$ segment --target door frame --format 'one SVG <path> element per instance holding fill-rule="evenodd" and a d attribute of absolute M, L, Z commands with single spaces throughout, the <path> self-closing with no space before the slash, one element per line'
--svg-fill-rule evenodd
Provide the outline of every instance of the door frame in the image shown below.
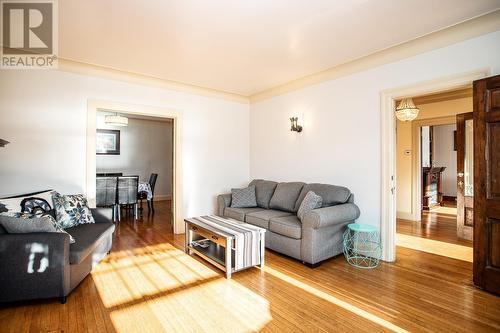
<path fill-rule="evenodd" d="M 467 150 L 466 141 L 466 120 L 473 120 L 473 111 L 465 113 L 457 114 L 456 116 L 457 130 L 456 134 L 457 148 L 457 237 L 464 239 L 473 240 L 473 227 L 465 224 L 467 218 L 466 209 L 468 205 L 472 205 L 473 210 L 473 196 L 465 196 L 464 184 L 465 160 L 465 151 Z M 462 174 L 461 178 L 462 188 L 458 184 L 458 170 L 462 169 Z M 473 162 L 475 156 L 471 156 Z M 463 152 L 463 156 L 459 154 Z M 474 175 L 472 175 L 472 176 L 474 180 Z"/>
<path fill-rule="evenodd" d="M 85 193 L 92 208 L 95 207 L 96 191 L 96 143 L 97 111 L 107 111 L 145 116 L 149 116 L 172 119 L 173 121 L 173 159 L 172 163 L 173 167 L 172 200 L 173 226 L 173 233 L 180 234 L 184 233 L 184 225 L 182 213 L 183 202 L 182 189 L 182 146 L 181 137 L 182 125 L 182 116 L 180 110 L 161 108 L 150 106 L 123 103 L 110 101 L 98 100 L 87 100 L 87 122 L 86 145 L 86 184 Z"/>
<path fill-rule="evenodd" d="M 392 262 L 396 260 L 396 146 L 396 131 L 395 100 L 442 91 L 455 89 L 471 85 L 474 80 L 483 78 L 489 75 L 489 69 L 482 69 L 474 71 L 436 79 L 402 87 L 381 91 L 380 95 L 381 125 L 381 194 L 380 231 L 381 231 L 382 255 L 382 260 Z"/>

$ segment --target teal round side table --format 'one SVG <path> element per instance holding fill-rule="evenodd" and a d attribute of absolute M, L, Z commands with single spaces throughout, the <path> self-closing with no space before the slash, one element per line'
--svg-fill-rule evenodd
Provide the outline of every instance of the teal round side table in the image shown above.
<path fill-rule="evenodd" d="M 381 256 L 382 250 L 379 230 L 375 226 L 354 223 L 350 223 L 347 227 L 343 235 L 343 246 L 345 258 L 350 265 L 360 268 L 368 269 L 377 267 Z"/>

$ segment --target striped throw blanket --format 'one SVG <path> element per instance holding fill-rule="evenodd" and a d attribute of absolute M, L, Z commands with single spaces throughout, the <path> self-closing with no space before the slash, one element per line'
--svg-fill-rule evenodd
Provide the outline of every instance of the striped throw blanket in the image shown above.
<path fill-rule="evenodd" d="M 193 221 L 201 227 L 225 236 L 232 236 L 234 240 L 235 265 L 234 269 L 237 270 L 260 264 L 260 236 L 262 231 L 265 231 L 265 229 L 249 224 L 241 222 L 236 220 L 224 218 L 217 216 L 212 215 L 206 216 L 196 217 L 188 220 Z"/>

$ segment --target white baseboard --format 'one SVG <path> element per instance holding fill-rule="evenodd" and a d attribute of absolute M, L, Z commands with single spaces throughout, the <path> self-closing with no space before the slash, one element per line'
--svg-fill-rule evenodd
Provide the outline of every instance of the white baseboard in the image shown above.
<path fill-rule="evenodd" d="M 396 214 L 397 219 L 401 219 L 413 221 L 414 220 L 413 215 L 409 212 L 403 212 L 397 211 Z"/>

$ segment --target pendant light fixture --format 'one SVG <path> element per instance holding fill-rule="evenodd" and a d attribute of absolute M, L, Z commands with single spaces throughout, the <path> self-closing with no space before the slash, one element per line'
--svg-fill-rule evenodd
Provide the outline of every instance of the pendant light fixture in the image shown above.
<path fill-rule="evenodd" d="M 106 115 L 105 118 L 105 124 L 115 126 L 128 126 L 128 118 L 127 118 L 116 113 L 115 115 Z"/>
<path fill-rule="evenodd" d="M 412 121 L 418 116 L 419 110 L 415 105 L 412 100 L 411 98 L 406 98 L 402 100 L 396 108 L 396 117 L 401 121 Z"/>

